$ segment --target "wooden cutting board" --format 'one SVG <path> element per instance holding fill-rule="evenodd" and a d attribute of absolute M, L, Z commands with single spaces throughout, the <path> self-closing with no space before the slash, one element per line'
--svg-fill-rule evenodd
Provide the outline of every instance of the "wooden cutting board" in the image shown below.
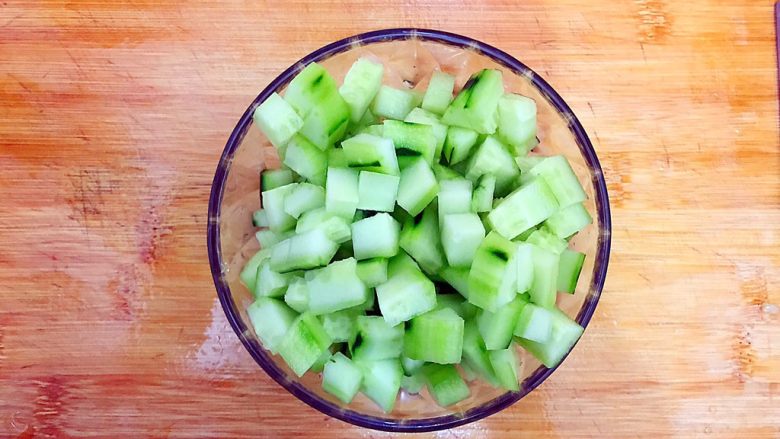
<path fill-rule="evenodd" d="M 1 437 L 184 437 L 386 437 L 326 417 L 300 402 L 264 375 L 237 341 L 216 299 L 205 249 L 206 204 L 217 160 L 234 123 L 263 86 L 299 57 L 335 39 L 373 29 L 408 26 L 437 28 L 467 35 L 505 49 L 544 76 L 571 105 L 592 138 L 607 177 L 613 213 L 612 257 L 602 301 L 586 334 L 564 365 L 535 392 L 509 409 L 486 420 L 430 437 L 761 437 L 780 438 L 780 150 L 773 8 L 769 1 L 496 1 L 312 2 L 135 0 L 7 1 L 0 2 L 0 422 Z"/>

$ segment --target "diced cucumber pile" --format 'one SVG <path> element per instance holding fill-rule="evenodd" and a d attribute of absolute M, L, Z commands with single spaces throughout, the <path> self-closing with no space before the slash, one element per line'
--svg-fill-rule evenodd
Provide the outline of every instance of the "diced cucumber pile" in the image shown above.
<path fill-rule="evenodd" d="M 291 81 L 283 97 L 275 93 L 255 109 L 254 121 L 279 152 L 284 168 L 266 171 L 261 175 L 263 208 L 252 215 L 262 249 L 247 262 L 239 277 L 256 298 L 247 311 L 256 334 L 269 352 L 280 355 L 295 375 L 322 371 L 323 389 L 347 405 L 361 391 L 385 412 L 392 412 L 400 390 L 417 395 L 423 388 L 442 407 L 459 403 L 471 395 L 467 382 L 477 378 L 510 391 L 519 391 L 517 350 L 523 348 L 549 367 L 556 367 L 582 334 L 583 328 L 556 307 L 557 293 L 574 294 L 585 255 L 569 248 L 569 239 L 593 222 L 585 207 L 586 193 L 565 157 L 527 155 L 537 144 L 536 103 L 527 97 L 506 93 L 498 69 L 477 72 L 454 97 L 455 77 L 443 72 L 434 72 L 425 93 L 383 85 L 384 66 L 363 57 L 352 66 L 340 87 L 325 69 L 312 62 Z"/>

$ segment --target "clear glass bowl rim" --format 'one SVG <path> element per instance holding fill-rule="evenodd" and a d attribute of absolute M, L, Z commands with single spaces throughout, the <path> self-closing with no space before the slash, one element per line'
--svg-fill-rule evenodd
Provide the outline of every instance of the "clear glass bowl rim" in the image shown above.
<path fill-rule="evenodd" d="M 592 174 L 600 227 L 593 282 L 593 292 L 581 307 L 576 319 L 585 329 L 596 309 L 606 276 L 611 242 L 611 218 L 606 185 L 598 158 L 584 129 L 568 105 L 544 79 L 524 64 L 502 50 L 471 38 L 443 31 L 417 28 L 394 28 L 367 32 L 339 40 L 322 47 L 300 59 L 277 77 L 257 96 L 244 113 L 228 139 L 216 170 L 212 185 L 208 209 L 207 244 L 210 267 L 219 299 L 231 326 L 249 353 L 272 379 L 303 402 L 327 415 L 358 426 L 390 432 L 422 432 L 446 429 L 483 419 L 515 403 L 537 387 L 557 369 L 539 366 L 526 380 L 520 391 L 506 393 L 466 412 L 430 418 L 397 420 L 366 415 L 344 408 L 322 399 L 295 381 L 290 381 L 259 346 L 249 341 L 247 327 L 240 316 L 222 272 L 219 221 L 223 193 L 232 158 L 250 126 L 254 109 L 276 90 L 286 85 L 303 66 L 349 50 L 358 45 L 413 39 L 436 42 L 478 52 L 517 74 L 526 76 L 561 114 L 568 115 L 569 127 Z"/>

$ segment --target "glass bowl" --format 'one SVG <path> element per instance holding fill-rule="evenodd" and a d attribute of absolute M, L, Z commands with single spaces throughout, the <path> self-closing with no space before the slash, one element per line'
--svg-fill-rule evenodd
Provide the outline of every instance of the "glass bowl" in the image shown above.
<path fill-rule="evenodd" d="M 396 87 L 424 89 L 433 70 L 439 69 L 456 76 L 456 90 L 461 88 L 471 74 L 483 68 L 496 68 L 503 71 L 506 90 L 531 97 L 537 101 L 539 146 L 533 151 L 543 154 L 562 154 L 568 158 L 589 196 L 586 206 L 595 222 L 572 240 L 573 247 L 587 255 L 575 295 L 559 294 L 558 303 L 562 310 L 585 327 L 594 313 L 606 275 L 610 244 L 610 215 L 606 187 L 599 162 L 585 131 L 569 107 L 547 82 L 526 66 L 505 52 L 470 38 L 440 31 L 417 29 L 390 29 L 365 33 L 331 43 L 304 57 L 272 81 L 257 97 L 242 116 L 229 138 L 217 167 L 210 196 L 207 239 L 210 264 L 218 295 L 228 320 L 245 347 L 266 373 L 288 391 L 304 402 L 325 414 L 359 426 L 388 431 L 427 431 L 449 428 L 484 418 L 515 403 L 545 380 L 555 370 L 546 368 L 525 352 L 518 351 L 520 392 L 507 392 L 476 381 L 470 383 L 471 397 L 449 408 L 438 407 L 424 390 L 420 395 L 401 394 L 392 413 L 385 414 L 361 393 L 347 406 L 322 390 L 320 377 L 310 372 L 298 379 L 280 358 L 264 350 L 249 321 L 245 308 L 252 302 L 252 294 L 239 282 L 238 275 L 243 265 L 259 248 L 251 221 L 251 213 L 260 207 L 260 172 L 265 169 L 279 167 L 277 152 L 253 124 L 252 113 L 273 91 L 282 93 L 291 79 L 309 62 L 319 62 L 341 83 L 351 63 L 365 55 L 385 64 L 384 83 Z"/>

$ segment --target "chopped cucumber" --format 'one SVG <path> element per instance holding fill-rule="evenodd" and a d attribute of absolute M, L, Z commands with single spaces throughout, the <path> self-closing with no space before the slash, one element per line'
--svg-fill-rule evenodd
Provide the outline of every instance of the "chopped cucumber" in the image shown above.
<path fill-rule="evenodd" d="M 269 261 L 265 261 L 260 264 L 257 273 L 257 280 L 254 291 L 254 295 L 256 298 L 265 297 L 282 297 L 285 293 L 286 289 L 291 278 L 291 275 L 287 274 L 281 274 L 271 269 Z"/>
<path fill-rule="evenodd" d="M 395 276 L 403 272 L 410 271 L 420 271 L 420 268 L 416 262 L 404 251 L 400 251 L 397 255 L 389 259 L 388 264 L 388 276 L 391 277 Z"/>
<path fill-rule="evenodd" d="M 337 86 L 335 81 L 332 77 L 323 67 L 316 63 L 311 63 L 296 75 L 288 86 L 283 98 L 295 109 L 297 113 L 303 117 L 307 116 L 311 109 L 332 93 L 337 92 Z"/>
<path fill-rule="evenodd" d="M 369 105 L 376 95 L 380 88 L 384 69 L 383 65 L 369 60 L 365 58 L 360 58 L 354 63 L 345 76 L 343 84 L 339 89 L 340 94 L 349 107 L 352 122 L 357 122 L 361 120 Z"/>
<path fill-rule="evenodd" d="M 493 134 L 496 130 L 496 120 L 495 115 L 499 100 L 504 92 L 501 72 L 497 70 L 484 69 L 471 77 L 444 113 L 442 120 L 445 124 L 459 126 L 472 129 L 483 134 Z"/>
<path fill-rule="evenodd" d="M 551 334 L 553 313 L 547 309 L 530 303 L 523 307 L 521 311 L 515 327 L 513 330 L 514 335 L 525 339 L 541 343 L 546 343 L 549 339 Z"/>
<path fill-rule="evenodd" d="M 478 311 L 477 320 L 479 332 L 483 339 L 488 350 L 497 350 L 506 349 L 510 343 L 521 312 L 526 304 L 526 302 L 517 296 L 513 301 L 494 312 L 483 310 Z"/>
<path fill-rule="evenodd" d="M 542 178 L 547 184 L 558 203 L 561 209 L 586 200 L 587 196 L 571 166 L 568 161 L 564 156 L 559 155 L 545 158 L 542 162 L 532 168 L 529 172 L 533 176 Z"/>
<path fill-rule="evenodd" d="M 262 263 L 270 257 L 270 249 L 263 249 L 254 254 L 245 264 L 239 276 L 242 284 L 250 291 L 254 292 L 258 273 L 258 269 Z"/>
<path fill-rule="evenodd" d="M 324 266 L 332 259 L 338 248 L 338 244 L 327 237 L 324 230 L 318 228 L 301 234 L 295 235 L 277 244 L 271 249 L 270 268 L 279 273 L 284 273 L 297 270 L 314 268 Z"/>
<path fill-rule="evenodd" d="M 412 216 L 417 216 L 437 196 L 439 189 L 439 185 L 431 168 L 424 159 L 417 159 L 411 163 L 401 172 L 400 181 L 397 197 L 398 205 Z"/>
<path fill-rule="evenodd" d="M 253 213 L 252 219 L 252 223 L 254 227 L 268 227 L 268 220 L 267 215 L 265 211 L 260 209 Z"/>
<path fill-rule="evenodd" d="M 404 355 L 410 358 L 438 364 L 454 364 L 460 362 L 462 353 L 464 320 L 452 310 L 448 308 L 434 310 L 416 317 L 409 321 L 404 337 L 403 350 Z"/>
<path fill-rule="evenodd" d="M 316 315 L 334 312 L 363 304 L 368 298 L 368 290 L 356 273 L 356 262 L 354 258 L 350 258 L 334 262 L 326 267 L 319 270 L 308 280 L 309 298 L 309 311 Z"/>
<path fill-rule="evenodd" d="M 292 228 L 295 226 L 295 218 L 291 216 L 284 211 L 284 201 L 288 194 L 297 186 L 296 182 L 262 192 L 262 203 L 267 215 L 269 227 L 271 230 L 277 233 L 283 232 Z"/>
<path fill-rule="evenodd" d="M 470 320 L 465 323 L 464 330 L 462 354 L 463 356 L 463 365 L 467 365 L 483 379 L 493 386 L 497 386 L 498 384 L 490 359 L 489 355 L 478 329 L 477 322 L 473 320 Z"/>
<path fill-rule="evenodd" d="M 454 213 L 464 213 L 471 212 L 472 186 L 471 181 L 461 178 L 444 180 L 439 183 L 440 187 L 438 195 L 438 208 L 439 220 L 443 222 L 445 214 Z"/>
<path fill-rule="evenodd" d="M 308 289 L 306 281 L 299 277 L 297 277 L 290 281 L 284 296 L 284 300 L 287 305 L 299 313 L 307 312 L 308 308 Z"/>
<path fill-rule="evenodd" d="M 476 181 L 476 188 L 474 189 L 471 201 L 471 210 L 477 213 L 488 212 L 492 209 L 493 199 L 495 188 L 496 180 L 495 176 L 489 174 L 485 174 Z"/>
<path fill-rule="evenodd" d="M 551 251 L 554 253 L 559 254 L 565 250 L 568 246 L 568 242 L 554 235 L 543 228 L 542 228 L 535 231 L 529 235 L 525 242 L 526 242 Z"/>
<path fill-rule="evenodd" d="M 551 309 L 552 317 L 552 326 L 549 339 L 543 343 L 522 339 L 518 339 L 517 343 L 542 362 L 547 368 L 552 368 L 558 365 L 563 358 L 571 349 L 583 333 L 584 329 L 558 309 Z"/>
<path fill-rule="evenodd" d="M 262 342 L 264 347 L 272 353 L 277 353 L 277 348 L 297 316 L 295 312 L 278 299 L 261 297 L 248 307 L 247 313 L 255 332 Z"/>
<path fill-rule="evenodd" d="M 497 113 L 498 117 L 498 135 L 505 143 L 513 148 L 516 156 L 523 156 L 527 154 L 533 144 L 532 141 L 536 136 L 536 104 L 534 100 L 527 97 L 515 94 L 506 94 L 499 100 Z"/>
<path fill-rule="evenodd" d="M 400 167 L 403 169 L 413 162 L 416 158 L 423 158 L 429 165 L 433 165 L 437 142 L 432 126 L 423 124 L 393 120 L 384 120 L 383 127 L 383 136 L 393 142 Z"/>
<path fill-rule="evenodd" d="M 534 266 L 533 261 L 533 247 L 532 245 L 520 242 L 515 253 L 517 270 L 516 291 L 519 293 L 525 293 L 530 289 L 533 279 Z"/>
<path fill-rule="evenodd" d="M 485 237 L 485 229 L 478 215 L 473 213 L 446 214 L 442 223 L 441 237 L 442 244 L 449 266 L 454 267 L 470 267 L 477 249 Z"/>
<path fill-rule="evenodd" d="M 468 280 L 470 268 L 462 268 L 446 267 L 440 270 L 438 274 L 463 297 L 467 299 L 469 295 L 468 290 Z"/>
<path fill-rule="evenodd" d="M 407 357 L 401 357 L 401 361 L 404 371 L 406 375 L 412 375 L 416 373 L 421 369 L 425 362 L 421 360 L 414 360 Z"/>
<path fill-rule="evenodd" d="M 520 174 L 516 164 L 504 146 L 494 136 L 488 136 L 480 145 L 470 158 L 467 164 L 466 177 L 473 182 L 477 181 L 480 176 L 487 174 L 494 175 L 496 179 L 495 191 L 498 196 L 502 196 L 510 192 L 514 182 Z"/>
<path fill-rule="evenodd" d="M 359 134 L 351 138 L 347 139 L 342 142 L 342 147 L 347 167 L 357 170 L 374 172 L 393 175 L 399 175 L 399 168 L 395 149 L 392 140 L 369 134 Z"/>
<path fill-rule="evenodd" d="M 278 345 L 278 352 L 295 374 L 300 377 L 310 368 L 331 345 L 332 341 L 318 319 L 310 313 L 303 313 L 295 319 Z"/>
<path fill-rule="evenodd" d="M 274 146 L 278 148 L 286 144 L 295 133 L 302 128 L 304 122 L 301 118 L 289 104 L 276 93 L 272 93 L 266 100 L 257 107 L 253 115 L 254 121 Z"/>
<path fill-rule="evenodd" d="M 307 180 L 316 185 L 320 186 L 324 186 L 328 162 L 327 156 L 328 155 L 302 136 L 296 135 L 290 141 L 287 145 L 283 160 L 284 164 Z M 289 180 L 292 181 L 292 176 Z"/>
<path fill-rule="evenodd" d="M 388 279 L 388 281 L 376 287 L 376 292 L 380 310 L 387 324 L 394 325 L 407 321 L 434 308 L 436 304 L 436 293 L 434 284 L 421 272 L 413 270 L 407 270 L 396 274 Z"/>
<path fill-rule="evenodd" d="M 379 360 L 391 358 L 396 358 L 401 355 L 403 344 L 404 328 L 404 324 L 394 324 L 388 323 L 385 319 L 380 316 L 366 316 L 362 315 L 357 317 L 357 336 L 351 347 L 354 359 Z"/>
<path fill-rule="evenodd" d="M 558 204 L 551 190 L 543 180 L 536 179 L 514 191 L 502 201 L 487 215 L 493 229 L 508 239 L 512 239 L 550 217 L 558 208 Z"/>
<path fill-rule="evenodd" d="M 401 231 L 399 244 L 422 268 L 427 274 L 435 274 L 444 266 L 444 253 L 441 242 L 438 221 L 438 216 L 436 212 L 436 205 L 430 204 L 421 215 L 406 221 Z"/>
<path fill-rule="evenodd" d="M 403 121 L 408 122 L 429 125 L 432 127 L 434 135 L 436 139 L 436 147 L 434 153 L 434 162 L 438 164 L 446 138 L 447 132 L 447 126 L 441 123 L 439 117 L 421 108 L 414 108 Z"/>
<path fill-rule="evenodd" d="M 417 97 L 412 91 L 397 89 L 382 84 L 371 105 L 371 110 L 374 115 L 390 119 L 403 120 L 416 105 Z"/>
<path fill-rule="evenodd" d="M 432 75 L 422 102 L 422 108 L 428 111 L 439 114 L 443 114 L 451 102 L 455 81 L 454 76 L 448 74 L 440 71 L 435 71 Z"/>
<path fill-rule="evenodd" d="M 373 258 L 357 262 L 357 267 L 356 267 L 358 276 L 368 288 L 373 288 L 387 281 L 388 279 L 388 259 L 384 258 Z"/>
<path fill-rule="evenodd" d="M 534 156 L 529 155 L 525 156 L 521 156 L 515 157 L 515 161 L 517 165 L 521 172 L 521 175 L 526 175 L 530 171 L 533 167 L 540 163 L 545 158 L 542 156 Z"/>
<path fill-rule="evenodd" d="M 320 318 L 324 328 L 334 343 L 343 342 L 349 342 L 354 341 L 357 329 L 356 323 L 357 313 L 354 309 L 347 309 L 322 315 Z"/>
<path fill-rule="evenodd" d="M 450 364 L 445 365 L 433 364 L 427 364 L 422 369 L 422 373 L 425 378 L 428 390 L 431 395 L 438 404 L 443 407 L 450 406 L 467 398 L 470 394 L 469 388 L 459 374 L 454 366 Z"/>
<path fill-rule="evenodd" d="M 545 227 L 561 239 L 565 239 L 579 232 L 594 221 L 582 203 L 577 203 L 559 210 L 548 218 L 544 223 Z"/>
<path fill-rule="evenodd" d="M 398 252 L 400 227 L 397 221 L 387 213 L 383 212 L 356 222 L 352 223 L 352 242 L 355 259 L 359 260 L 375 258 L 388 258 L 393 256 Z"/>
<path fill-rule="evenodd" d="M 425 384 L 425 380 L 421 372 L 410 375 L 403 375 L 401 382 L 401 388 L 409 394 L 419 394 Z"/>
<path fill-rule="evenodd" d="M 495 312 L 502 306 L 512 301 L 516 293 L 516 278 L 517 272 L 514 257 L 516 245 L 495 232 L 490 232 L 481 243 L 477 250 L 470 270 L 468 287 L 469 295 L 468 300 L 473 304 L 488 311 Z"/>
<path fill-rule="evenodd" d="M 494 350 L 488 352 L 491 364 L 495 373 L 496 378 L 500 386 L 511 391 L 519 391 L 519 385 L 517 373 L 517 360 L 514 346 L 508 348 L 503 350 Z"/>
<path fill-rule="evenodd" d="M 554 307 L 556 300 L 557 281 L 558 275 L 559 256 L 551 251 L 534 245 L 532 248 L 533 266 L 533 278 L 529 292 L 533 303 L 546 308 L 550 308 Z"/>
<path fill-rule="evenodd" d="M 444 157 L 450 165 L 454 165 L 463 161 L 468 158 L 474 146 L 476 145 L 479 135 L 476 131 L 466 128 L 455 126 L 448 127 L 443 150 Z"/>
<path fill-rule="evenodd" d="M 576 288 L 577 282 L 579 278 L 585 258 L 585 254 L 571 250 L 566 249 L 560 254 L 559 265 L 559 269 L 557 279 L 557 291 L 573 294 Z"/>
<path fill-rule="evenodd" d="M 358 172 L 351 169 L 329 167 L 327 171 L 326 196 L 326 210 L 329 212 L 349 220 L 353 218 L 359 202 L 358 185 Z"/>
<path fill-rule="evenodd" d="M 284 211 L 289 215 L 297 219 L 303 213 L 320 207 L 324 207 L 325 203 L 325 191 L 322 187 L 307 183 L 300 183 L 284 198 Z"/>
<path fill-rule="evenodd" d="M 400 176 L 383 174 L 373 172 L 361 171 L 359 175 L 358 188 L 359 198 L 358 209 L 384 212 L 391 212 L 394 210 L 400 182 Z"/>
<path fill-rule="evenodd" d="M 403 373 L 400 361 L 396 358 L 383 360 L 362 360 L 356 362 L 361 369 L 363 376 L 363 380 L 361 390 L 366 396 L 377 404 L 386 413 L 390 413 L 394 407 L 401 384 Z"/>
<path fill-rule="evenodd" d="M 295 233 L 300 234 L 316 229 L 321 229 L 330 240 L 340 244 L 350 240 L 351 238 L 351 232 L 350 223 L 342 217 L 327 212 L 325 208 L 319 208 L 306 212 L 300 216 L 297 223 Z"/>
<path fill-rule="evenodd" d="M 322 388 L 327 392 L 335 396 L 344 403 L 350 403 L 359 390 L 362 383 L 363 377 L 361 369 L 340 352 L 336 352 L 324 366 Z"/>

